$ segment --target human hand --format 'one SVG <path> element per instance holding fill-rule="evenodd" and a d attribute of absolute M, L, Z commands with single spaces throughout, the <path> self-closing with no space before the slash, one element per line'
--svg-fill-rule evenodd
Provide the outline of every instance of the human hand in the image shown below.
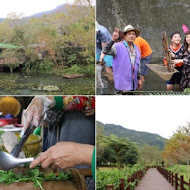
<path fill-rule="evenodd" d="M 23 130 L 26 130 L 32 120 L 33 124 L 33 125 L 37 127 L 38 126 L 41 119 L 43 113 L 44 107 L 43 101 L 38 97 L 35 97 L 31 102 L 24 113 L 23 121 L 23 125 L 25 129 Z"/>
<path fill-rule="evenodd" d="M 30 168 L 34 168 L 36 166 L 41 163 L 41 166 L 44 168 L 50 167 L 50 166 L 54 168 L 59 168 L 64 169 L 72 167 L 79 164 L 86 164 L 91 165 L 91 161 L 93 152 L 94 146 L 85 144 L 81 144 L 72 142 L 60 142 L 55 145 L 51 147 L 45 152 L 40 154 L 40 156 L 35 159 L 30 165 Z"/>
<path fill-rule="evenodd" d="M 84 116 L 90 116 L 94 115 L 95 111 L 94 109 L 90 109 L 89 110 L 85 110 L 82 112 L 86 115 Z"/>
<path fill-rule="evenodd" d="M 175 65 L 181 63 L 183 61 L 180 59 L 173 59 L 175 60 L 171 60 L 171 63 Z"/>
<path fill-rule="evenodd" d="M 114 41 L 118 40 L 119 36 L 119 28 L 115 28 L 114 32 L 112 36 L 113 41 Z"/>
<path fill-rule="evenodd" d="M 140 79 L 142 83 L 143 85 L 145 81 L 143 74 L 142 76 L 141 74 Z"/>
<path fill-rule="evenodd" d="M 35 96 L 29 105 L 24 113 L 23 123 L 24 125 L 24 130 L 26 130 L 32 120 L 34 126 L 39 126 L 40 121 L 43 117 L 44 113 L 50 108 L 55 105 L 55 101 L 53 97 L 51 96 L 47 97 L 43 96 Z"/>
<path fill-rule="evenodd" d="M 140 80 L 138 80 L 138 88 L 136 89 L 141 90 L 143 86 L 143 82 Z"/>

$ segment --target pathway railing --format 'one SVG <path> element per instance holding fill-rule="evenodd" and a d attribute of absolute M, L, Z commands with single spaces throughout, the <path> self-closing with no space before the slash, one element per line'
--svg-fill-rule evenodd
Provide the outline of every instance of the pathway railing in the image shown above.
<path fill-rule="evenodd" d="M 187 182 L 184 180 L 184 176 L 182 175 L 181 174 L 179 178 L 178 175 L 179 174 L 166 170 L 168 169 L 163 168 L 158 166 L 157 169 L 169 182 L 169 184 L 170 182 L 172 186 L 175 186 L 175 190 L 190 190 L 190 180 L 189 178 L 189 182 Z"/>
<path fill-rule="evenodd" d="M 130 190 L 134 189 L 135 185 L 136 187 L 137 185 L 145 174 L 146 172 L 150 167 L 147 167 L 143 169 L 138 171 L 133 174 L 125 181 L 124 178 L 122 178 L 120 179 L 120 183 L 119 187 L 114 187 L 114 185 L 112 184 L 107 184 L 106 186 L 106 190 L 116 190 L 114 189 L 121 190 Z"/>

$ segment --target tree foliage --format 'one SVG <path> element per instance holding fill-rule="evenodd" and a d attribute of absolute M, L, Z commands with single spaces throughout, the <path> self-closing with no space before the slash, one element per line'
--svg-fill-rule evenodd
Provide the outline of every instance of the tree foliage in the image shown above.
<path fill-rule="evenodd" d="M 122 138 L 118 138 L 118 137 L 114 135 L 110 135 L 109 137 L 105 136 L 99 136 L 97 139 L 97 165 L 99 166 L 113 164 L 117 164 L 119 168 L 121 166 L 124 164 L 128 164 L 130 165 L 136 164 L 138 159 L 138 155 L 137 150 L 134 144 L 129 142 L 128 139 Z"/>
<path fill-rule="evenodd" d="M 173 135 L 167 142 L 163 153 L 163 157 L 165 161 L 169 164 L 184 162 L 188 160 L 190 160 L 190 124 L 189 122 L 187 126 L 185 126 L 179 127 L 175 133 Z"/>
<path fill-rule="evenodd" d="M 25 18 L 12 12 L 0 25 L 0 43 L 13 44 L 18 46 L 24 50 L 22 58 L 26 60 L 25 62 L 30 62 L 30 64 L 26 64 L 27 69 L 31 69 L 28 67 L 33 67 L 37 68 L 36 61 L 39 61 L 40 55 L 46 60 L 53 63 L 54 67 L 65 66 L 71 66 L 77 64 L 81 66 L 85 66 L 89 64 L 94 64 L 95 40 L 95 13 L 94 6 L 92 6 L 91 1 L 85 0 L 78 0 L 72 5 L 65 5 L 64 10 L 60 10 L 55 13 L 51 14 L 38 18 Z M 10 56 L 14 56 L 13 52 Z"/>
<path fill-rule="evenodd" d="M 151 146 L 146 144 L 147 145 L 145 145 L 139 149 L 140 162 L 143 164 L 150 166 L 150 165 L 154 165 L 158 163 L 162 160 L 161 155 L 161 150 L 160 152 L 159 147 L 155 146 Z"/>

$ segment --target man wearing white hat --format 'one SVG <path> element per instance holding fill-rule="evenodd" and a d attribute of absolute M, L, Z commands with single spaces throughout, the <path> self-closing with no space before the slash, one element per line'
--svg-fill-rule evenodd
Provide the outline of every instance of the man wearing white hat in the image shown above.
<path fill-rule="evenodd" d="M 136 29 L 132 26 L 131 25 L 127 25 L 124 29 L 124 41 L 119 42 L 114 44 L 114 43 L 119 37 L 119 29 L 116 28 L 113 34 L 112 38 L 113 40 L 101 51 L 105 54 L 108 54 L 113 56 L 113 65 L 114 83 L 117 95 L 118 94 L 122 94 L 126 91 L 132 91 L 143 88 L 142 87 L 142 83 L 140 79 L 140 62 L 141 56 L 140 51 L 137 46 L 133 43 L 136 37 L 140 36 L 140 31 Z"/>
<path fill-rule="evenodd" d="M 106 71 L 106 72 L 111 73 L 112 71 L 112 67 L 113 57 L 109 55 L 106 55 L 106 56 L 102 53 L 102 49 L 107 45 L 107 43 L 111 41 L 112 39 L 111 35 L 107 29 L 103 26 L 98 24 L 97 20 L 96 22 L 96 61 L 100 61 L 100 62 L 104 60 L 105 61 Z"/>

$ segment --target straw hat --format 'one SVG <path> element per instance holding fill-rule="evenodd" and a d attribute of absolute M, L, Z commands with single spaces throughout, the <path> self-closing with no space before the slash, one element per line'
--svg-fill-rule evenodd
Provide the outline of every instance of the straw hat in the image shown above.
<path fill-rule="evenodd" d="M 134 31 L 136 35 L 137 38 L 140 34 L 140 32 L 137 28 L 136 30 L 132 25 L 128 25 L 124 28 L 124 32 Z"/>

